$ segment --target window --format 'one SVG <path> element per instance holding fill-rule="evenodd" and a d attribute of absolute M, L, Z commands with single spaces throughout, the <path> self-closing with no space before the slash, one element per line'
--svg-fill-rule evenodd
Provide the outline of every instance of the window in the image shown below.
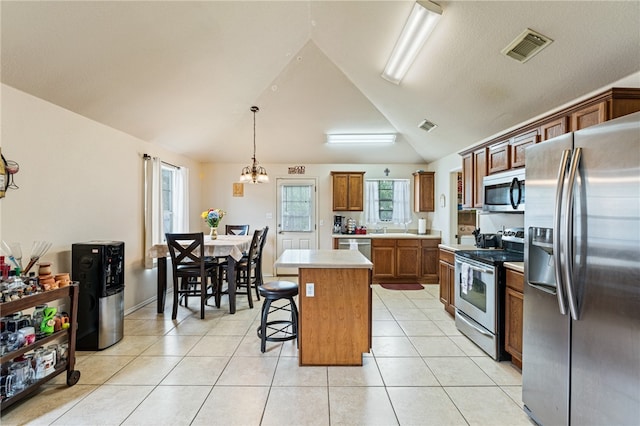
<path fill-rule="evenodd" d="M 411 222 L 410 202 L 409 191 L 409 180 L 405 179 L 368 179 L 365 183 L 366 196 L 365 211 L 365 219 L 367 223 L 374 224 L 383 222 L 406 225 Z"/>
<path fill-rule="evenodd" d="M 313 185 L 292 185 L 286 184 L 281 186 L 281 210 L 282 214 L 281 223 L 281 230 L 292 232 L 312 232 L 312 205 Z"/>
<path fill-rule="evenodd" d="M 162 216 L 164 233 L 174 233 L 175 204 L 176 178 L 177 167 L 162 164 L 161 170 L 162 192 Z"/>

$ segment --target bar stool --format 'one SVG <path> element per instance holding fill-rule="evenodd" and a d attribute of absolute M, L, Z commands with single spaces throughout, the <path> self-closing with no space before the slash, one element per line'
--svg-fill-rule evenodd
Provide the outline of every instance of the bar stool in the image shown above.
<path fill-rule="evenodd" d="M 297 338 L 298 328 L 298 311 L 294 300 L 294 296 L 298 295 L 298 284 L 287 281 L 274 281 L 262 284 L 258 288 L 260 293 L 265 299 L 262 306 L 261 315 L 261 324 L 256 333 L 261 340 L 261 352 L 264 353 L 266 349 L 266 341 L 280 342 L 295 339 Z M 281 310 L 290 312 L 290 320 L 268 320 L 268 315 Z M 289 303 L 283 306 L 272 306 L 272 302 L 276 301 L 282 299 L 287 299 Z"/>

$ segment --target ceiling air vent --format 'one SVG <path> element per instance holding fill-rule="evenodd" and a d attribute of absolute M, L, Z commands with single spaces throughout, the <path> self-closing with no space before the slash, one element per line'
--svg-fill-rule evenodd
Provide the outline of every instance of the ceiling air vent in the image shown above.
<path fill-rule="evenodd" d="M 526 62 L 554 41 L 553 40 L 545 36 L 530 29 L 527 29 L 522 33 L 505 48 L 500 52 L 522 63 Z"/>
<path fill-rule="evenodd" d="M 437 126 L 436 124 L 425 119 L 419 124 L 419 128 L 420 128 L 428 132 L 432 130 Z"/>

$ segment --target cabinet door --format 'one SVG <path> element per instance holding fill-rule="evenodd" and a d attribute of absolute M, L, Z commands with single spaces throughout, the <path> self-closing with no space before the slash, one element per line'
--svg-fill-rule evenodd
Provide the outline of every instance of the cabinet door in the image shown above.
<path fill-rule="evenodd" d="M 462 161 L 463 185 L 462 196 L 462 208 L 473 208 L 473 195 L 474 191 L 473 182 L 474 178 L 473 163 L 473 157 L 471 153 L 463 156 Z"/>
<path fill-rule="evenodd" d="M 502 171 L 508 170 L 510 167 L 510 146 L 509 141 L 506 141 L 493 145 L 489 147 L 488 162 L 488 174 L 496 173 Z"/>
<path fill-rule="evenodd" d="M 396 253 L 395 240 L 379 239 L 374 238 L 372 241 L 372 252 L 373 274 L 373 278 L 377 283 L 384 282 L 385 279 L 392 279 L 396 277 Z"/>
<path fill-rule="evenodd" d="M 540 141 L 544 141 L 559 136 L 568 132 L 568 117 L 562 117 L 557 119 L 541 125 L 540 130 Z"/>
<path fill-rule="evenodd" d="M 363 179 L 363 173 L 358 173 L 356 174 L 350 174 L 348 177 L 348 211 L 363 211 Z"/>
<path fill-rule="evenodd" d="M 571 130 L 576 131 L 594 125 L 599 124 L 607 120 L 607 105 L 605 101 L 599 103 L 582 109 L 571 114 Z"/>
<path fill-rule="evenodd" d="M 428 239 L 429 240 L 422 240 L 421 244 L 422 248 L 421 259 L 421 271 L 422 281 L 426 283 L 438 283 L 439 271 L 439 253 L 438 244 L 440 243 L 440 239 L 436 239 L 432 240 Z"/>
<path fill-rule="evenodd" d="M 414 178 L 414 212 L 431 212 L 435 210 L 434 201 L 434 172 L 417 172 L 413 174 Z"/>
<path fill-rule="evenodd" d="M 397 278 L 403 278 L 415 280 L 420 276 L 420 255 L 421 253 L 420 240 L 410 240 L 400 239 L 396 241 L 396 270 Z"/>
<path fill-rule="evenodd" d="M 447 262 L 440 260 L 439 263 L 440 290 L 440 300 L 446 308 L 449 303 L 449 288 L 451 284 L 448 271 L 450 265 Z"/>
<path fill-rule="evenodd" d="M 512 355 L 513 362 L 521 368 L 522 366 L 522 341 L 523 319 L 523 294 L 507 286 L 505 296 L 505 350 Z"/>
<path fill-rule="evenodd" d="M 483 148 L 473 152 L 473 208 L 482 208 L 484 202 L 483 183 L 483 179 L 487 174 L 487 148 Z"/>
<path fill-rule="evenodd" d="M 511 143 L 511 168 L 525 167 L 525 149 L 530 146 L 538 142 L 538 131 L 536 130 L 526 134 L 514 137 Z"/>
<path fill-rule="evenodd" d="M 333 186 L 333 211 L 348 211 L 349 206 L 348 199 L 349 177 L 347 174 L 332 174 Z"/>

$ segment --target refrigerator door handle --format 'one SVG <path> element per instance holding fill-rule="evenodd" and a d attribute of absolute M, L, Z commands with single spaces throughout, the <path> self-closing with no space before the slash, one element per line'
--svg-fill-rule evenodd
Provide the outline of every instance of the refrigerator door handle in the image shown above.
<path fill-rule="evenodd" d="M 575 289 L 573 281 L 573 228 L 571 220 L 573 216 L 574 194 L 576 175 L 578 171 L 581 155 L 581 148 L 575 148 L 568 173 L 567 190 L 564 195 L 565 216 L 562 224 L 565 235 L 566 246 L 563 255 L 564 266 L 563 270 L 569 308 L 573 320 L 579 320 L 579 315 Z"/>
<path fill-rule="evenodd" d="M 556 294 L 558 302 L 559 310 L 562 315 L 567 315 L 567 310 L 564 292 L 564 285 L 561 252 L 561 237 L 560 233 L 561 225 L 562 199 L 564 183 L 567 167 L 569 162 L 570 150 L 564 150 L 558 171 L 554 209 L 553 236 L 553 250 L 556 284 Z"/>

